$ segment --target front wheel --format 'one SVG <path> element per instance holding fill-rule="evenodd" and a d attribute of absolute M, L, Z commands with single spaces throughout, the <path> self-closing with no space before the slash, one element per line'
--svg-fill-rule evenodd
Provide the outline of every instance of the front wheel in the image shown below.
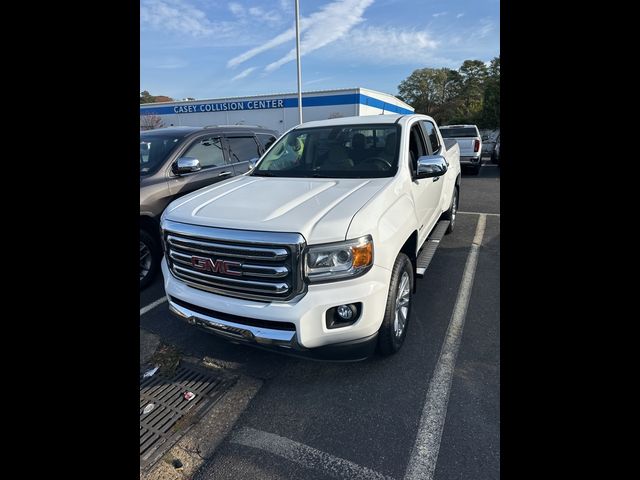
<path fill-rule="evenodd" d="M 405 254 L 400 253 L 396 259 L 393 267 L 385 313 L 382 324 L 379 330 L 378 341 L 378 345 L 380 353 L 385 356 L 391 355 L 399 351 L 405 339 L 411 311 L 411 303 L 414 279 L 413 274 L 413 268 L 410 260 Z"/>
<path fill-rule="evenodd" d="M 160 248 L 156 240 L 146 231 L 141 229 L 140 232 L 140 289 L 142 289 L 149 285 L 153 279 L 159 267 L 161 258 L 162 256 Z"/>

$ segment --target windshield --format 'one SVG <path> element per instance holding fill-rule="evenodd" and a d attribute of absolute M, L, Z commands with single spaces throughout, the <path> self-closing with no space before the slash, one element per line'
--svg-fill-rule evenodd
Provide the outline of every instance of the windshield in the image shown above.
<path fill-rule="evenodd" d="M 346 125 L 296 129 L 280 138 L 258 164 L 251 175 L 258 176 L 290 177 L 359 178 L 390 177 L 396 173 L 398 162 L 398 142 L 400 127 L 394 124 L 373 124 L 371 125 Z"/>
<path fill-rule="evenodd" d="M 148 134 L 141 134 L 140 139 L 140 175 L 148 175 L 154 173 L 164 162 L 167 157 L 179 143 L 182 138 L 174 135 Z"/>
<path fill-rule="evenodd" d="M 471 137 L 475 137 L 479 136 L 478 132 L 475 128 L 471 127 L 463 128 L 444 128 L 444 127 L 440 129 L 443 138 L 458 138 Z"/>

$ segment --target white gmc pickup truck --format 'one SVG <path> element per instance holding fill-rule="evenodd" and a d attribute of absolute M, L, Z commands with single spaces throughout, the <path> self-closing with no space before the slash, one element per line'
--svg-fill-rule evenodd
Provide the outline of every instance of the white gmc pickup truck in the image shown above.
<path fill-rule="evenodd" d="M 232 340 L 300 356 L 338 360 L 358 360 L 370 356 L 377 347 L 384 356 L 398 352 L 407 334 L 416 277 L 423 274 L 442 236 L 454 229 L 460 186 L 459 147 L 455 141 L 445 141 L 432 117 L 414 114 L 341 118 L 304 123 L 288 131 L 263 154 L 251 172 L 191 193 L 171 203 L 162 214 L 161 225 L 164 253 L 162 268 L 170 310 L 185 321 Z"/>

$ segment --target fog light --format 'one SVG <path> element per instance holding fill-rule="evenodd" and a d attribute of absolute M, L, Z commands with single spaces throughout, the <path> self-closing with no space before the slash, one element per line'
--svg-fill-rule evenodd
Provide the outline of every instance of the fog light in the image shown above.
<path fill-rule="evenodd" d="M 326 325 L 328 329 L 331 329 L 345 327 L 354 324 L 359 319 L 362 309 L 362 303 L 357 303 L 353 304 L 346 304 L 330 308 L 326 313 Z"/>
<path fill-rule="evenodd" d="M 346 305 L 342 305 L 338 307 L 337 308 L 337 313 L 341 319 L 345 320 L 349 320 L 353 317 L 354 313 L 350 307 Z"/>

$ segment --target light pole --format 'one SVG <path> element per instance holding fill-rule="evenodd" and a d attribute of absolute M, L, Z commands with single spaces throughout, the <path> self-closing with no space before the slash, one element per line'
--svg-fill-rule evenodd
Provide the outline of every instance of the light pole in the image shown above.
<path fill-rule="evenodd" d="M 295 0 L 295 15 L 296 37 L 296 46 L 297 68 L 297 75 L 298 97 L 298 106 L 299 124 L 303 123 L 302 108 L 301 78 L 300 46 L 299 23 L 299 0 Z"/>

